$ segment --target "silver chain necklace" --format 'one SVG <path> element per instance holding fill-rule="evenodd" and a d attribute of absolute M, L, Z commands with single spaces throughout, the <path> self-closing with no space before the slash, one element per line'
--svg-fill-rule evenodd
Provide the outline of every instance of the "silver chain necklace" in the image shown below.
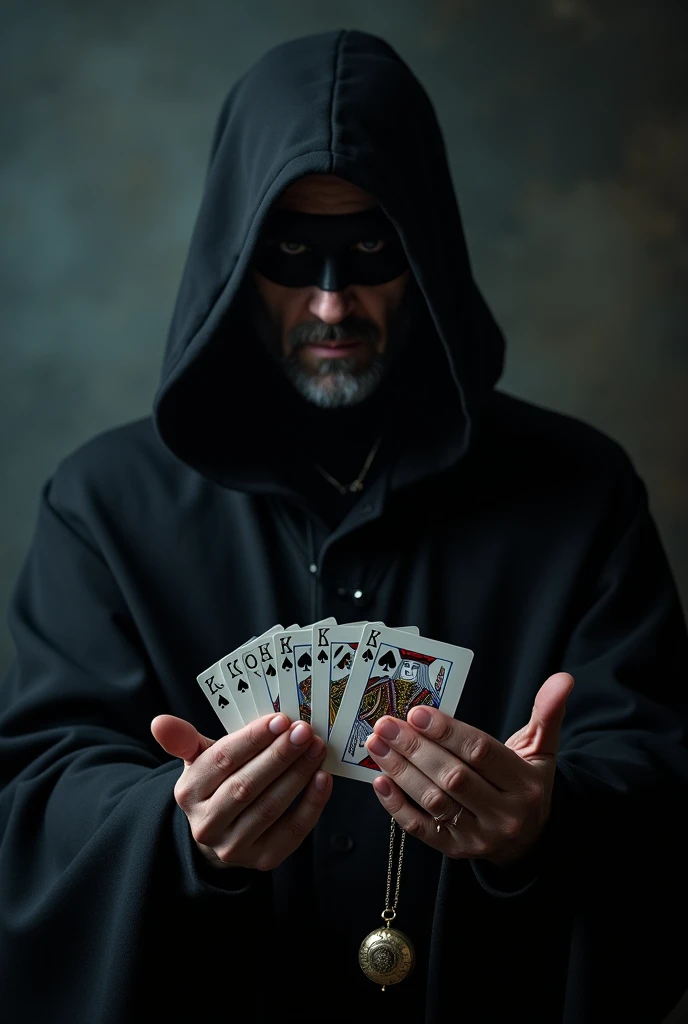
<path fill-rule="evenodd" d="M 338 481 L 321 466 L 315 463 L 316 468 L 326 480 L 334 486 L 343 495 L 350 493 L 360 493 L 363 489 L 363 481 L 378 451 L 382 438 L 380 435 L 374 443 L 363 465 L 356 478 L 350 484 L 345 485 Z"/>

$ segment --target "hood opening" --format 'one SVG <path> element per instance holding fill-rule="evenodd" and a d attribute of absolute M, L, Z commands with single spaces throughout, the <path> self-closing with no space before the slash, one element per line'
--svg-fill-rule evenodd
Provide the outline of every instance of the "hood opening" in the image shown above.
<path fill-rule="evenodd" d="M 416 78 L 387 42 L 366 33 L 344 30 L 299 38 L 270 49 L 231 89 L 221 110 L 213 140 L 204 191 L 170 327 L 161 380 L 154 402 L 154 421 L 161 440 L 182 461 L 224 485 L 262 493 L 289 491 L 280 478 L 279 465 L 285 432 L 279 428 L 296 398 L 292 387 L 254 337 L 246 321 L 243 286 L 265 218 L 279 194 L 301 176 L 320 173 L 336 175 L 373 194 L 401 237 L 421 301 L 418 327 L 408 355 L 418 355 L 405 369 L 409 396 L 415 396 L 417 415 L 406 418 L 401 456 L 393 477 L 397 487 L 453 466 L 468 450 L 481 410 L 503 367 L 503 338 L 474 282 L 440 129 L 430 101 Z"/>

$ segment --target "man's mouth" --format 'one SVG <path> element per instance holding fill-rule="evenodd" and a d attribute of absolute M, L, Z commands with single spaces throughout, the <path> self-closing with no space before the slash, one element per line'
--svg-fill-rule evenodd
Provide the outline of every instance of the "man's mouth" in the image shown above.
<path fill-rule="evenodd" d="M 355 353 L 364 343 L 359 339 L 346 339 L 344 340 L 310 343 L 306 346 L 314 355 L 321 358 L 334 359 L 349 356 Z"/>

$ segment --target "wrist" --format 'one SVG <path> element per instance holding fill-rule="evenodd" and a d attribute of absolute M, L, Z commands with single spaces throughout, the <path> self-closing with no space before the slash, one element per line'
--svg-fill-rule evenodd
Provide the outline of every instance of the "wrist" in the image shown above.
<path fill-rule="evenodd" d="M 537 860 L 543 847 L 543 838 L 547 829 L 547 818 L 541 822 L 536 832 L 526 839 L 520 838 L 508 844 L 501 850 L 491 856 L 482 859 L 499 869 L 518 868 L 525 865 L 529 865 Z"/>
<path fill-rule="evenodd" d="M 204 862 L 219 870 L 230 869 L 237 870 L 237 865 L 230 864 L 223 862 L 211 848 L 194 841 L 198 852 L 202 857 Z"/>
<path fill-rule="evenodd" d="M 226 864 L 209 848 L 205 848 L 194 841 L 193 848 L 193 860 L 198 878 L 204 883 L 214 888 L 236 893 L 244 891 L 253 884 L 256 872 L 251 869 L 232 864 Z"/>
<path fill-rule="evenodd" d="M 529 846 L 520 848 L 518 852 L 511 851 L 506 854 L 499 854 L 492 857 L 472 860 L 473 872 L 483 888 L 494 895 L 505 896 L 515 896 L 526 892 L 535 884 L 541 873 L 540 844 L 536 842 Z"/>

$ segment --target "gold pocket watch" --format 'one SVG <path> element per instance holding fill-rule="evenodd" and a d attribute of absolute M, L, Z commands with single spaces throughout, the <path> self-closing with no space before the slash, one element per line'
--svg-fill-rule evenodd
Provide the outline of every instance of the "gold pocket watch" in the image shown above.
<path fill-rule="evenodd" d="M 372 981 L 382 986 L 382 992 L 390 985 L 397 984 L 410 974 L 415 962 L 415 952 L 411 940 L 402 932 L 390 926 L 396 917 L 396 910 L 398 903 L 405 838 L 406 834 L 401 830 L 396 886 L 393 905 L 390 906 L 390 899 L 393 869 L 394 843 L 396 823 L 392 818 L 390 833 L 390 839 L 385 909 L 380 913 L 385 925 L 370 932 L 362 942 L 359 951 L 359 964 L 364 974 Z"/>

